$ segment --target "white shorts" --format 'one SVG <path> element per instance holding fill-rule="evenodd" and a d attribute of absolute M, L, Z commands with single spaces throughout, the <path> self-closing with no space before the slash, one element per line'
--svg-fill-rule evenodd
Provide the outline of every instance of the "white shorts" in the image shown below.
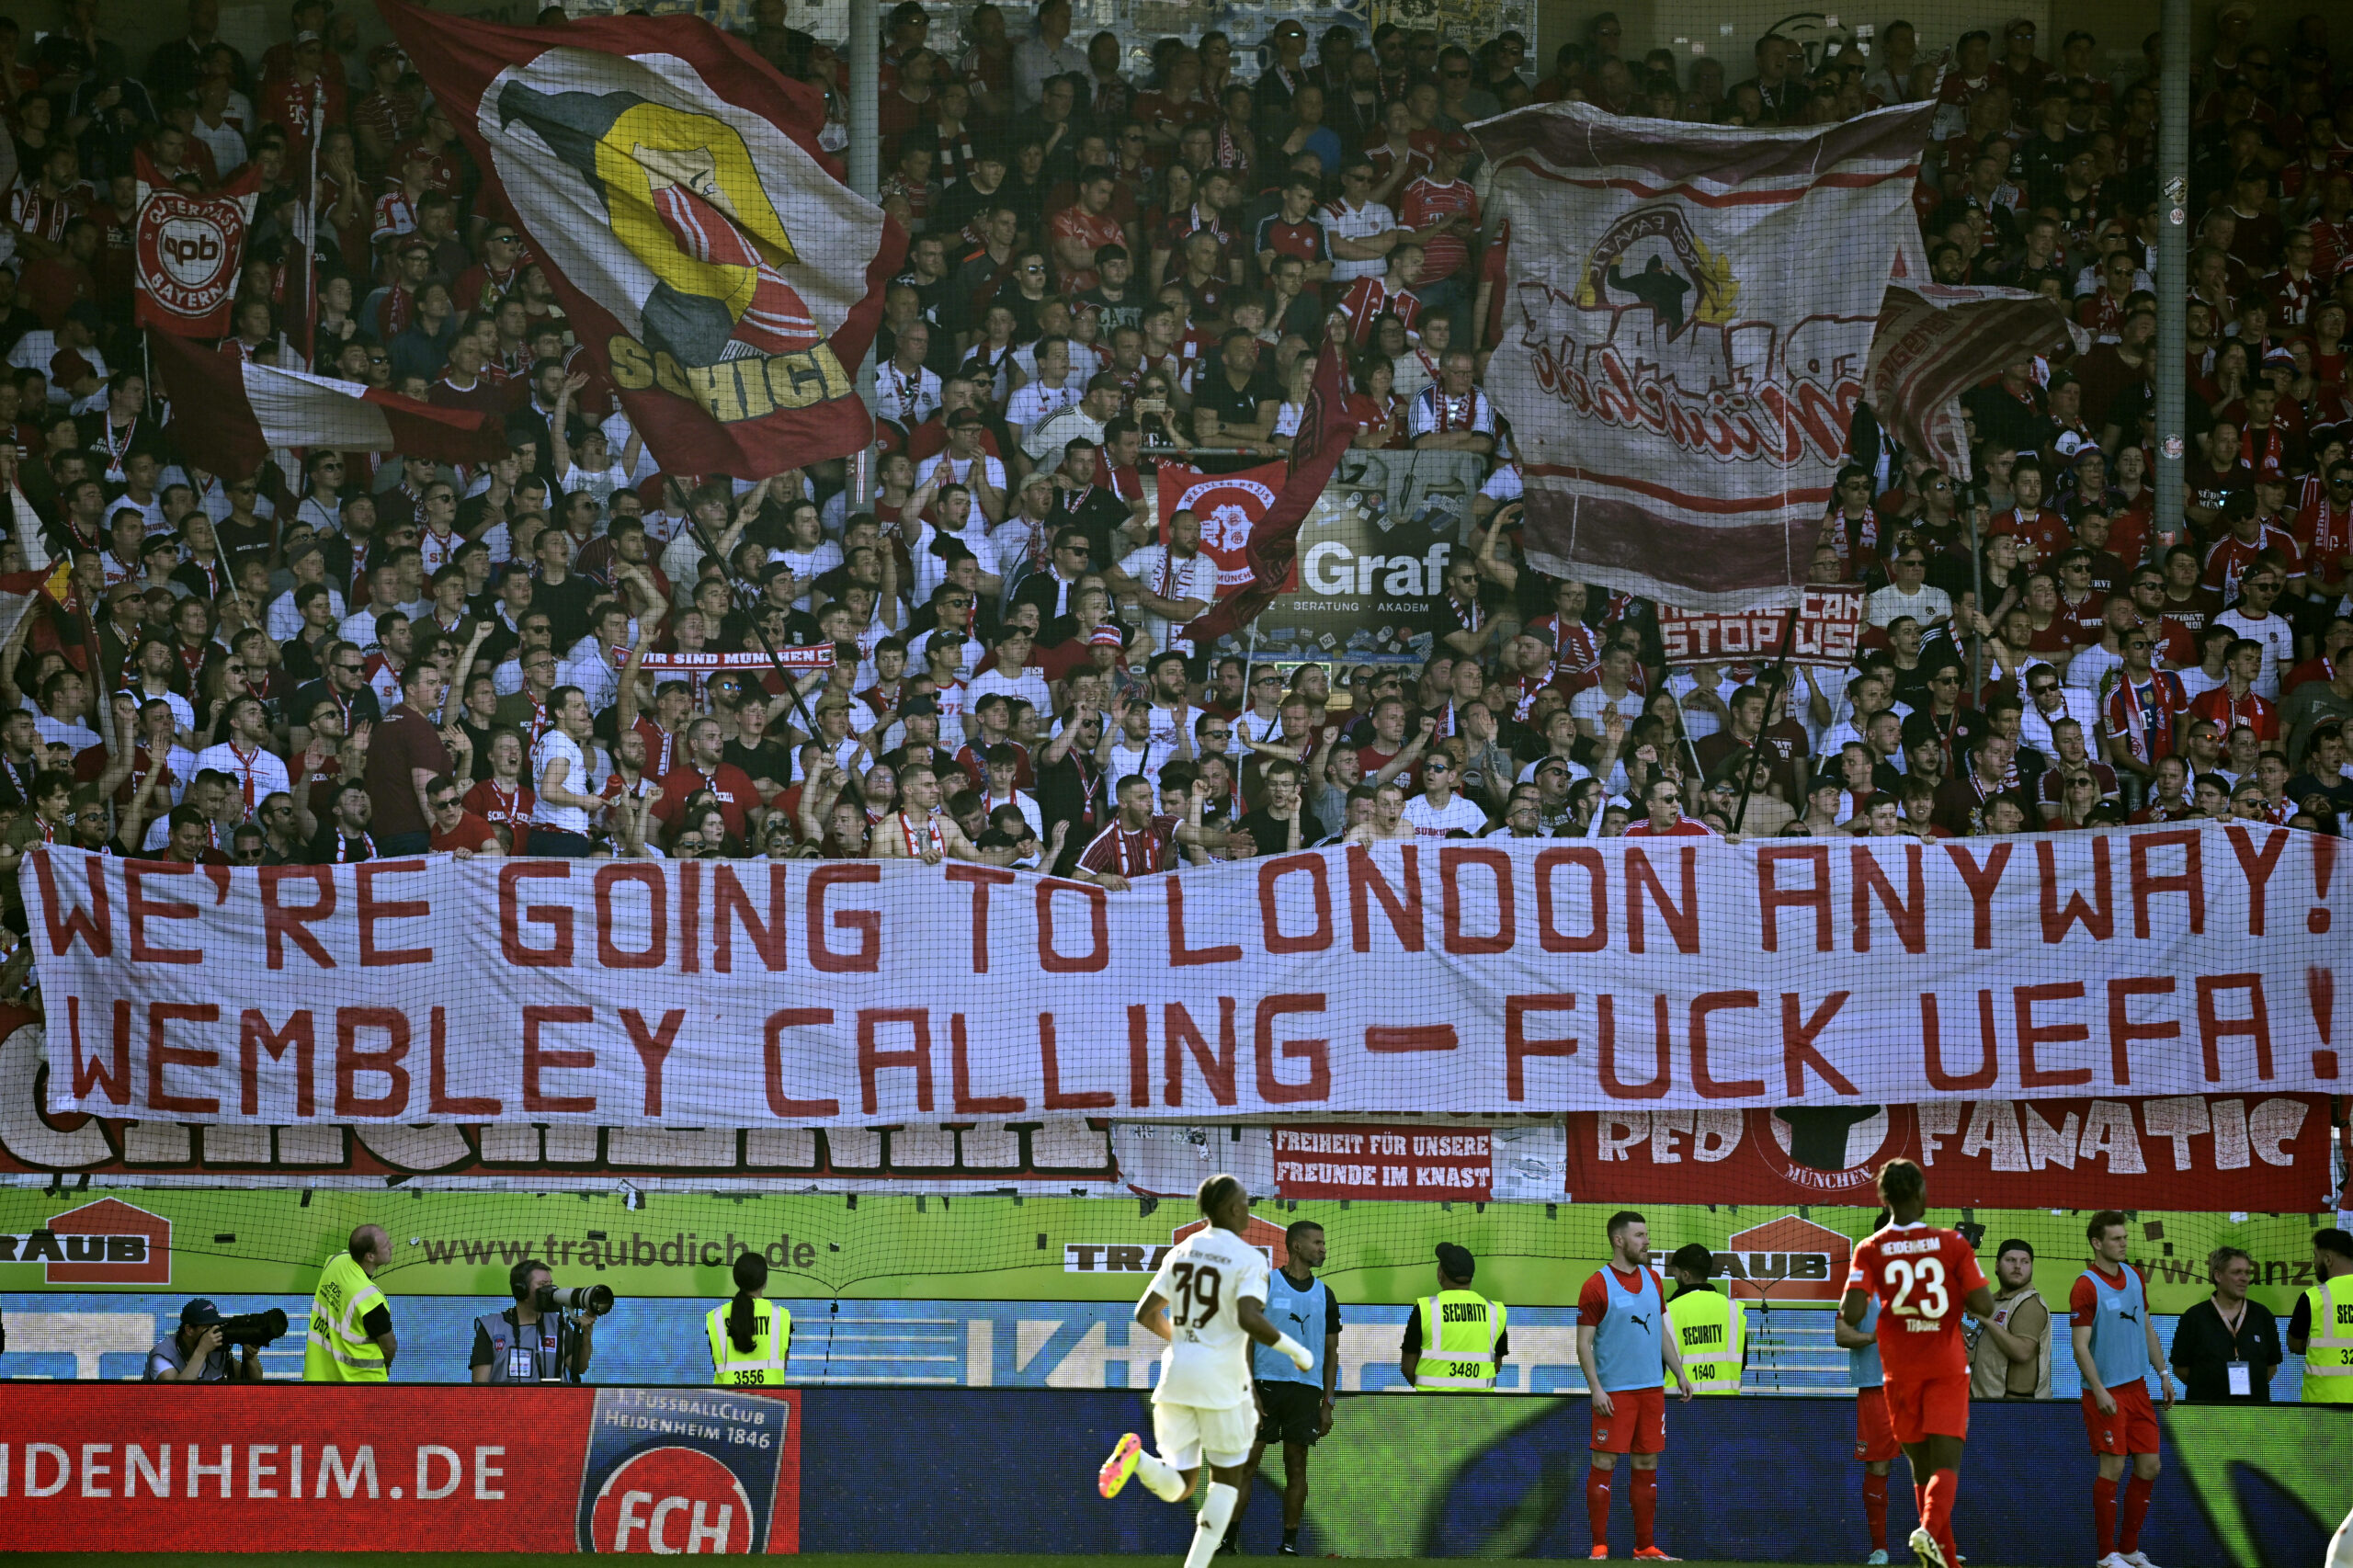
<path fill-rule="evenodd" d="M 1180 1470 L 1194 1469 L 1205 1460 L 1213 1467 L 1237 1467 L 1247 1462 L 1258 1418 L 1254 1403 L 1247 1403 L 1225 1409 L 1209 1409 L 1156 1402 L 1154 1406 L 1155 1448 L 1160 1459 Z"/>

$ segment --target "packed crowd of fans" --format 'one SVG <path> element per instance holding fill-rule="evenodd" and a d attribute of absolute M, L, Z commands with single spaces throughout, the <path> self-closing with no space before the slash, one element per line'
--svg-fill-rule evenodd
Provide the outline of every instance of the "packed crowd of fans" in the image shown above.
<path fill-rule="evenodd" d="M 1929 40 L 1900 20 L 1836 50 L 1756 40 L 1752 76 L 1728 85 L 1720 58 L 1626 54 L 1606 13 L 1540 77 L 1512 32 L 1471 50 L 1397 27 L 1162 40 L 1140 80 L 1114 34 L 1073 41 L 1067 0 L 1019 16 L 979 5 L 951 45 L 913 0 L 889 13 L 880 90 L 883 204 L 914 235 L 877 344 L 881 443 L 871 505 L 851 506 L 844 464 L 739 476 L 664 472 L 572 335 L 528 239 L 396 47 L 358 48 L 349 16 L 296 0 L 284 39 L 254 62 L 217 37 L 211 0 L 135 74 L 77 0 L 33 46 L 0 17 L 18 179 L 0 231 L 0 407 L 15 509 L 0 572 L 68 574 L 65 602 L 37 593 L 0 653 L 0 873 L 42 840 L 208 863 L 339 861 L 401 854 L 965 857 L 1118 882 L 1186 864 L 1410 835 L 1981 835 L 2207 816 L 2336 829 L 2353 795 L 2343 721 L 2353 712 L 2353 473 L 2345 339 L 2353 278 L 2353 90 L 2314 16 L 2276 56 L 2225 6 L 2195 95 L 2188 504 L 2159 517 L 2153 493 L 2155 45 L 2140 80 L 2102 79 L 2088 34 L 2045 51 L 2032 23 Z M 2090 347 L 2059 363 L 2024 358 L 1968 395 L 1972 474 L 1941 472 L 1861 425 L 1813 561 L 1813 581 L 1860 586 L 1871 628 L 1853 669 L 1663 664 L 1654 606 L 1529 568 L 1512 445 L 1483 390 L 1511 234 L 1485 212 L 1474 120 L 1534 101 L 1738 125 L 1804 125 L 1929 97 L 1939 104 L 1915 203 L 1938 277 L 2040 290 L 2064 303 Z M 1482 481 L 1427 609 L 1429 656 L 1415 667 L 1252 665 L 1183 638 L 1219 589 L 1192 517 L 1157 517 L 1148 477 L 1161 461 L 1243 468 L 1287 450 L 1326 336 L 1346 343 L 1355 447 L 1472 461 Z M 133 150 L 192 190 L 258 163 L 265 186 L 224 353 L 316 369 L 503 419 L 510 455 L 476 470 L 364 451 L 279 453 L 252 476 L 178 442 L 130 323 Z M 847 142 L 844 61 L 760 0 L 746 41 L 827 99 L 826 148 Z M 679 667 L 671 654 L 829 649 L 828 668 Z M 315 151 L 320 260 L 313 327 L 294 235 Z"/>

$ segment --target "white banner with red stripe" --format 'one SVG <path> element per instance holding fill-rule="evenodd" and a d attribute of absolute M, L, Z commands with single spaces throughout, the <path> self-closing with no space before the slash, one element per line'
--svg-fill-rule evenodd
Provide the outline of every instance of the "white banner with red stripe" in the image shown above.
<path fill-rule="evenodd" d="M 1518 444 L 1527 490 L 1526 552 L 1538 569 L 1702 610 L 1789 604 L 1802 584 L 1848 436 L 1901 226 L 1915 224 L 1909 204 L 1932 106 L 1901 106 L 1819 129 L 1768 131 L 1621 119 L 1581 103 L 1526 108 L 1481 123 L 1474 131 L 1495 165 L 1493 195 L 1515 238 L 1507 255 L 1506 324 L 1486 382 Z"/>
<path fill-rule="evenodd" d="M 2353 915 L 2334 839 L 2249 824 L 2207 824 L 2002 839 L 1420 841 L 1298 853 L 1138 880 L 1124 892 L 963 862 L 434 860 L 256 868 L 158 865 L 35 845 L 21 877 L 47 1020 L 48 1109 L 147 1120 L 278 1124 L 521 1120 L 719 1129 L 1085 1114 L 1149 1119 L 1844 1105 L 2341 1089 L 2338 915 Z"/>

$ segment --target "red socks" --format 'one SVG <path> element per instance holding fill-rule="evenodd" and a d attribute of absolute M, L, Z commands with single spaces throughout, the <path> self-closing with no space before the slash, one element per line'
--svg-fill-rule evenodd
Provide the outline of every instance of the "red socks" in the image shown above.
<path fill-rule="evenodd" d="M 2093 1507 L 2095 1525 L 2095 1561 L 2114 1552 L 2118 1520 L 2118 1480 L 2097 1476 L 2093 1487 Z"/>
<path fill-rule="evenodd" d="M 1631 1500 L 1635 1536 L 1635 1547 L 1638 1551 L 1653 1548 L 1656 1497 L 1657 1471 L 1653 1470 L 1633 1470 Z"/>
<path fill-rule="evenodd" d="M 1874 1551 L 1885 1550 L 1887 1546 L 1888 1476 L 1866 1471 L 1863 1476 L 1863 1500 L 1871 1545 Z"/>
<path fill-rule="evenodd" d="M 2118 1536 L 2118 1551 L 2128 1555 L 2138 1550 L 2138 1539 L 2150 1505 L 2154 1488 L 2154 1479 L 2134 1475 L 2128 1483 L 2125 1488 Z"/>
<path fill-rule="evenodd" d="M 1586 1486 L 1586 1491 L 1592 1545 L 1606 1547 L 1609 1515 L 1612 1472 L 1597 1467 L 1589 1467 Z"/>
<path fill-rule="evenodd" d="M 1933 1472 L 1925 1489 L 1927 1509 L 1923 1517 L 1923 1523 L 1940 1548 L 1949 1565 L 1957 1565 L 1960 1559 L 1952 1534 L 1952 1515 L 1958 1494 L 1959 1479 L 1957 1471 L 1941 1469 Z"/>

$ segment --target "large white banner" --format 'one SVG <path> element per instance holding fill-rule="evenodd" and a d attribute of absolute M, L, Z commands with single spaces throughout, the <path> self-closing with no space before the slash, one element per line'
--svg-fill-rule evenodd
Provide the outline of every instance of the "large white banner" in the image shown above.
<path fill-rule="evenodd" d="M 1504 332 L 1488 370 L 1496 410 L 1510 421 L 1527 484 L 1528 556 L 1539 568 L 1702 611 L 1790 604 L 1803 582 L 1862 385 L 1900 226 L 1916 227 L 1909 204 L 1933 106 L 1901 106 L 1817 129 L 1770 131 L 1620 118 L 1582 104 L 1531 106 L 1481 123 L 1474 131 L 1495 165 L 1492 198 L 1510 228 Z"/>
<path fill-rule="evenodd" d="M 2335 1089 L 2339 1083 L 2336 964 L 2353 906 L 2328 838 L 2237 823 L 1968 841 L 1433 840 L 1293 854 L 1140 881 L 1126 892 L 959 863 L 407 860 L 259 869 L 155 865 L 37 846 L 21 877 L 47 1016 L 49 1109 L 165 1122 L 523 1122 L 762 1128 L 1100 1115 L 1126 1119 L 1424 1112 L 1472 1114 Z"/>

